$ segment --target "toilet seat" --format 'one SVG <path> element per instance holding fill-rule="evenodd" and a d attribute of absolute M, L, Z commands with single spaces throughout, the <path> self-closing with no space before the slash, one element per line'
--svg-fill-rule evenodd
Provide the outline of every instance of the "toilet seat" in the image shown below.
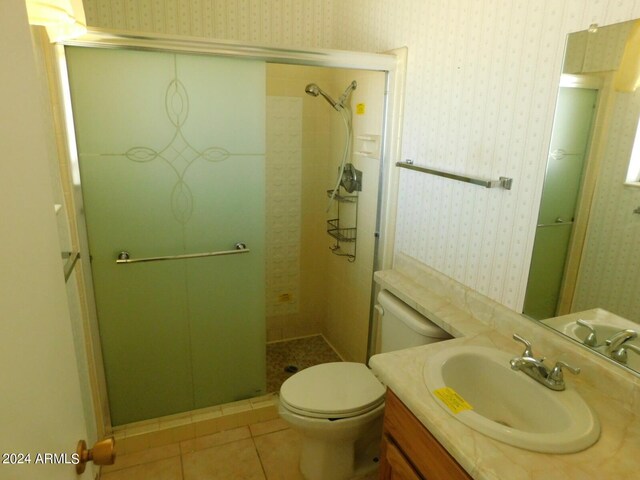
<path fill-rule="evenodd" d="M 334 362 L 314 366 L 301 371 L 284 382 L 280 391 L 280 400 L 283 406 L 292 412 L 306 417 L 330 419 L 355 417 L 370 411 L 382 404 L 384 400 L 385 388 L 364 364 L 349 362 Z"/>

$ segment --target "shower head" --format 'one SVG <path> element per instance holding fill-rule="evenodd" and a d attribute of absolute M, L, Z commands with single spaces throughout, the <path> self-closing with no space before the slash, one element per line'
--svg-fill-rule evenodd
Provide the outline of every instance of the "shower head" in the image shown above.
<path fill-rule="evenodd" d="M 320 88 L 317 84 L 313 83 L 309 84 L 305 87 L 305 92 L 310 95 L 316 97 L 319 95 L 322 95 L 334 109 L 338 111 L 345 108 L 345 102 L 348 96 L 357 87 L 357 83 L 354 79 L 342 94 L 337 102 L 330 96 Z"/>
<path fill-rule="evenodd" d="M 306 86 L 305 91 L 308 94 L 312 96 L 316 97 L 321 94 L 330 104 L 334 109 L 339 110 L 339 107 L 342 107 L 342 105 L 338 103 L 325 92 L 315 83 L 311 83 Z"/>
<path fill-rule="evenodd" d="M 317 84 L 313 83 L 309 84 L 305 87 L 305 92 L 310 95 L 313 96 L 318 96 L 320 91 L 320 89 Z"/>

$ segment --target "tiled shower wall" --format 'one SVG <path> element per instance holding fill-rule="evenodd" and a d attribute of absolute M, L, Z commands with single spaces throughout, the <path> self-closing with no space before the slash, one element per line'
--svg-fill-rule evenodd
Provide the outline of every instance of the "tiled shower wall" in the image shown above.
<path fill-rule="evenodd" d="M 301 203 L 302 181 L 302 98 L 293 97 L 267 96 L 266 115 L 266 144 L 267 148 L 265 184 L 266 196 L 265 204 L 266 238 L 266 257 L 265 274 L 266 314 L 267 318 L 296 314 L 299 310 Z"/>
<path fill-rule="evenodd" d="M 197 0 L 135 1 L 84 0 L 88 24 L 110 28 L 196 35 L 286 46 L 336 48 L 367 51 L 383 51 L 405 45 L 409 49 L 402 154 L 421 164 L 487 178 L 510 176 L 515 179 L 512 191 L 484 189 L 407 171 L 401 172 L 396 251 L 404 252 L 511 308 L 520 309 L 523 302 L 566 34 L 596 23 L 603 25 L 640 17 L 640 2 L 636 0 L 404 0 L 298 1 L 290 0 L 241 0 L 230 2 Z"/>
<path fill-rule="evenodd" d="M 384 102 L 385 75 L 380 72 L 349 70 L 335 70 L 330 90 L 338 95 L 355 79 L 358 85 L 351 95 L 353 141 L 351 161 L 357 169 L 362 171 L 362 191 L 358 193 L 358 205 L 356 259 L 353 263 L 330 253 L 327 247 L 336 243 L 325 234 L 328 267 L 327 278 L 327 314 L 322 333 L 346 360 L 362 362 L 366 361 L 370 301 L 375 241 L 375 226 L 380 165 L 379 142 L 362 141 L 363 138 L 381 138 Z M 334 187 L 338 166 L 343 155 L 345 126 L 337 112 L 332 112 L 331 123 L 333 141 L 331 159 L 326 165 L 330 180 L 328 185 Z M 345 204 L 340 205 L 341 223 L 353 219 L 353 206 Z M 335 216 L 335 203 L 330 216 Z M 348 244 L 344 250 L 350 250 Z"/>
<path fill-rule="evenodd" d="M 267 64 L 267 92 L 269 117 L 267 124 L 267 245 L 267 341 L 274 341 L 320 333 L 326 316 L 327 291 L 326 286 L 327 267 L 323 209 L 325 201 L 322 195 L 327 186 L 326 164 L 331 143 L 330 116 L 331 109 L 323 102 L 304 93 L 305 86 L 309 83 L 327 84 L 331 75 L 330 69 L 273 64 Z"/>
<path fill-rule="evenodd" d="M 272 341 L 321 332 L 345 359 L 364 361 L 366 353 L 372 271 L 380 157 L 378 151 L 365 156 L 357 151 L 364 148 L 358 136 L 381 136 L 384 83 L 384 73 L 269 64 L 267 68 L 267 89 L 270 120 L 279 124 L 267 126 L 268 150 L 267 189 L 274 198 L 267 200 L 267 212 L 279 217 L 267 222 L 267 242 L 271 248 L 267 270 L 267 316 L 268 339 Z M 343 152 L 345 131 L 341 116 L 320 97 L 316 98 L 306 95 L 303 90 L 308 83 L 317 83 L 336 99 L 354 79 L 359 85 L 350 97 L 353 108 L 354 152 L 351 161 L 363 174 L 363 191 L 359 193 L 357 255 L 355 263 L 332 254 L 328 248 L 336 242 L 326 234 L 326 219 L 335 215 L 335 203 L 330 213 L 326 211 L 328 200 L 326 191 L 333 187 Z M 295 151 L 283 156 L 282 145 L 294 145 L 296 125 L 286 119 L 298 108 L 301 115 L 301 155 L 297 166 L 287 164 L 296 161 Z M 341 210 L 342 221 L 354 220 L 355 205 L 342 205 Z M 289 245 L 286 238 L 277 240 L 286 231 L 298 233 L 299 245 Z M 287 174 L 277 175 L 274 169 L 279 167 L 289 169 Z M 357 113 L 356 104 L 361 104 L 363 110 Z M 280 260 L 288 255 L 292 258 L 288 262 Z M 289 300 L 282 300 L 282 295 L 290 295 Z M 281 265 L 271 269 L 271 264 Z M 280 248 L 290 249 L 281 253 Z M 296 264 L 294 252 L 298 253 Z"/>

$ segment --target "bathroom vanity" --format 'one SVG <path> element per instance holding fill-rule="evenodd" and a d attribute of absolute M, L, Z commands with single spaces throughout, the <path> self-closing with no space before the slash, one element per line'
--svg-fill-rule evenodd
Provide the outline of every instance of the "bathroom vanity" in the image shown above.
<path fill-rule="evenodd" d="M 391 390 L 387 390 L 383 429 L 383 437 L 381 447 L 381 480 L 391 480 L 399 478 L 408 480 L 426 478 L 430 480 L 464 480 L 472 479 L 458 463 L 401 401 Z"/>
<path fill-rule="evenodd" d="M 502 480 L 637 478 L 640 471 L 640 377 L 613 364 L 546 328 L 454 281 L 407 256 L 401 254 L 396 256 L 394 269 L 375 273 L 376 282 L 455 337 L 451 340 L 373 356 L 370 360 L 371 369 L 389 389 L 385 413 L 382 453 L 382 479 L 413 478 L 441 479 L 464 478 Z M 514 332 L 531 341 L 536 357 L 547 357 L 545 364 L 553 365 L 558 359 L 581 368 L 580 375 L 565 375 L 567 387 L 578 393 L 594 413 L 601 426 L 599 438 L 593 445 L 573 453 L 542 453 L 514 446 L 490 437 L 465 424 L 445 409 L 433 395 L 425 380 L 425 370 L 431 359 L 452 347 L 487 347 L 499 350 L 513 357 L 522 356 L 522 346 L 511 338 Z M 542 412 L 552 418 L 554 412 Z"/>

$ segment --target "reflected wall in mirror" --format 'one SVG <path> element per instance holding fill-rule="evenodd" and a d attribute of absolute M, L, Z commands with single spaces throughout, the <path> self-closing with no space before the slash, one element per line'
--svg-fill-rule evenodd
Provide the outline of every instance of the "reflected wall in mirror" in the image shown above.
<path fill-rule="evenodd" d="M 640 184 L 637 177 L 627 178 L 637 133 L 640 107 L 640 19 L 574 33 L 568 36 L 532 259 L 523 312 L 526 316 L 549 325 L 566 335 L 621 363 L 640 371 L 640 349 L 634 332 L 616 335 L 623 330 L 640 330 Z M 639 141 L 633 156 L 639 155 Z"/>

